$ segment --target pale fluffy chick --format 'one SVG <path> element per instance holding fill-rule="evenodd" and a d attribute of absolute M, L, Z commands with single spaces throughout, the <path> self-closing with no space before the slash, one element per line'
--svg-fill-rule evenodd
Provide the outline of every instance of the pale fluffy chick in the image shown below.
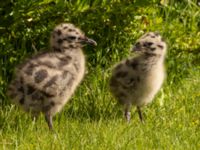
<path fill-rule="evenodd" d="M 142 114 L 140 108 L 145 105 L 151 102 L 156 94 L 162 86 L 165 76 L 165 72 L 164 63 L 166 52 L 166 43 L 163 41 L 161 36 L 158 33 L 150 32 L 142 36 L 136 43 L 131 50 L 139 52 L 137 56 L 126 59 L 119 63 L 114 67 L 110 81 L 110 86 L 111 92 L 116 98 L 124 107 L 124 114 L 128 122 L 130 121 L 130 113 L 131 105 L 135 105 L 137 108 L 140 120 L 143 122 Z"/>
<path fill-rule="evenodd" d="M 66 23 L 62 23 L 55 27 L 53 31 L 51 36 L 50 43 L 51 51 L 42 52 L 28 59 L 16 68 L 14 79 L 13 79 L 8 87 L 8 94 L 13 102 L 20 106 L 27 112 L 31 112 L 33 117 L 37 117 L 41 111 L 45 116 L 46 121 L 50 129 L 54 128 L 53 127 L 52 118 L 56 113 L 60 111 L 73 94 L 76 88 L 80 83 L 84 76 L 85 70 L 85 57 L 82 48 L 85 44 L 97 45 L 95 41 L 85 36 L 83 32 L 72 24 Z"/>

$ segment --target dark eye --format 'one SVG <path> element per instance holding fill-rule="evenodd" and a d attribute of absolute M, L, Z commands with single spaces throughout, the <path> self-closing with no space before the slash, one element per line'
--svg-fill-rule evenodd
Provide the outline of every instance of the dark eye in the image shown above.
<path fill-rule="evenodd" d="M 65 26 L 63 28 L 64 30 L 68 28 L 69 27 Z"/>
<path fill-rule="evenodd" d="M 155 48 L 150 48 L 151 51 L 155 51 L 157 49 Z"/>
<path fill-rule="evenodd" d="M 144 45 L 146 47 L 148 47 L 152 45 L 154 43 L 150 42 L 145 42 Z"/>
<path fill-rule="evenodd" d="M 71 40 L 75 40 L 77 38 L 74 36 L 68 36 L 67 39 Z"/>
<path fill-rule="evenodd" d="M 150 46 L 154 43 L 151 42 L 147 42 L 147 45 Z"/>
<path fill-rule="evenodd" d="M 163 46 L 161 45 L 156 45 L 161 49 L 163 49 Z"/>

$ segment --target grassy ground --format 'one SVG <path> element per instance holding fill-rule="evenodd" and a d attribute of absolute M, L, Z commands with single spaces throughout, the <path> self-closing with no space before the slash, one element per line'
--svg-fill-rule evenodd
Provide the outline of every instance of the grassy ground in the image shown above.
<path fill-rule="evenodd" d="M 166 85 L 158 95 L 154 102 L 146 107 L 142 109 L 147 122 L 143 126 L 140 122 L 134 108 L 132 112 L 132 120 L 128 125 L 123 118 L 120 109 L 117 105 L 113 105 L 110 109 L 105 107 L 109 105 L 109 101 L 116 103 L 115 102 L 107 91 L 102 91 L 105 93 L 99 93 L 93 101 L 102 101 L 106 100 L 104 106 L 99 106 L 101 111 L 97 109 L 91 109 L 90 105 L 83 103 L 81 107 L 76 109 L 76 103 L 87 101 L 88 96 L 80 97 L 82 90 L 87 83 L 84 83 L 76 93 L 71 104 L 68 104 L 67 108 L 54 118 L 55 133 L 49 132 L 47 125 L 42 115 L 36 122 L 31 120 L 29 116 L 25 114 L 12 105 L 2 108 L 0 114 L 1 118 L 0 119 L 2 129 L 0 132 L 0 149 L 59 149 L 142 149 L 198 149 L 200 146 L 200 100 L 199 102 L 200 94 L 199 79 L 200 71 L 191 71 L 190 75 L 186 79 L 182 80 L 180 84 L 172 87 Z M 70 114 L 70 110 L 69 105 L 73 105 L 73 113 Z M 84 109 L 88 109 L 88 111 L 84 111 Z"/>
<path fill-rule="evenodd" d="M 172 149 L 177 150 L 187 149 L 198 150 L 200 146 L 200 82 L 199 78 L 200 74 L 200 57 L 199 53 L 200 41 L 200 30 L 199 26 L 200 22 L 200 7 L 196 4 L 198 0 L 190 1 L 184 0 L 176 3 L 172 1 L 165 6 L 159 2 L 165 3 L 170 1 L 158 1 L 158 5 L 154 5 L 145 7 L 142 1 L 138 1 L 138 5 L 130 5 L 131 1 L 119 2 L 112 1 L 112 5 L 108 5 L 106 1 L 102 1 L 102 6 L 99 5 L 100 1 L 96 0 L 94 5 L 90 7 L 92 1 L 88 0 L 79 1 L 75 1 L 73 5 L 69 2 L 62 3 L 58 2 L 54 5 L 42 8 L 42 3 L 24 0 L 20 0 L 13 7 L 15 11 L 7 14 L 7 18 L 4 18 L 5 28 L 0 27 L 0 33 L 4 33 L 0 40 L 0 60 L 0 150 L 5 150 L 16 149 L 21 150 L 26 149 L 35 150 L 48 149 L 52 150 L 67 149 L 72 149 L 76 150 L 83 149 L 91 150 L 96 149 L 126 149 L 130 150 L 135 149 Z M 98 42 L 97 51 L 93 51 L 87 46 L 88 73 L 80 87 L 79 87 L 71 100 L 61 112 L 54 117 L 54 126 L 55 132 L 50 132 L 42 114 L 37 121 L 32 121 L 30 115 L 26 114 L 17 107 L 9 103 L 5 95 L 6 86 L 10 79 L 14 67 L 22 58 L 35 52 L 30 46 L 35 45 L 37 49 L 47 47 L 48 36 L 51 26 L 60 21 L 73 21 L 82 28 Z M 142 109 L 145 119 L 145 124 L 141 124 L 133 106 L 132 113 L 132 121 L 128 124 L 125 122 L 121 108 L 108 91 L 108 80 L 110 76 L 110 71 L 114 63 L 127 56 L 128 52 L 128 48 L 143 32 L 159 30 L 168 44 L 168 54 L 166 59 L 167 73 L 167 80 L 153 102 Z M 41 5 L 41 9 L 35 10 L 35 6 Z M 23 13 L 22 18 L 17 12 Z M 0 16 L 3 11 L 0 7 Z"/>

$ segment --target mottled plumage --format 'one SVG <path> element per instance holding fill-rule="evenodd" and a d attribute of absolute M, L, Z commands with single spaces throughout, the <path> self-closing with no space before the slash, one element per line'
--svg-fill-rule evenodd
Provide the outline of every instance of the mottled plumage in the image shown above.
<path fill-rule="evenodd" d="M 131 57 L 126 59 L 119 63 L 114 67 L 110 81 L 110 87 L 111 91 L 118 101 L 124 106 L 125 116 L 128 122 L 130 119 L 130 111 L 131 105 L 136 105 L 139 115 L 141 121 L 143 121 L 142 113 L 141 112 L 140 107 L 144 106 L 152 101 L 154 97 L 161 87 L 165 77 L 164 61 L 166 53 L 166 43 L 163 41 L 161 36 L 157 33 L 149 32 L 141 37 L 131 49 L 140 53 L 135 57 Z"/>
<path fill-rule="evenodd" d="M 96 42 L 91 39 L 87 38 L 82 31 L 77 28 L 72 24 L 67 23 L 63 23 L 57 26 L 56 26 L 52 33 L 50 41 L 51 51 L 42 52 L 35 55 L 25 61 L 16 68 L 14 79 L 13 79 L 8 87 L 8 94 L 13 102 L 22 107 L 26 111 L 32 113 L 33 117 L 37 117 L 40 112 L 44 113 L 47 122 L 50 129 L 52 129 L 52 118 L 56 113 L 60 111 L 65 104 L 70 98 L 81 81 L 83 79 L 85 71 L 85 58 L 83 53 L 82 48 L 84 44 L 89 44 L 96 45 Z"/>

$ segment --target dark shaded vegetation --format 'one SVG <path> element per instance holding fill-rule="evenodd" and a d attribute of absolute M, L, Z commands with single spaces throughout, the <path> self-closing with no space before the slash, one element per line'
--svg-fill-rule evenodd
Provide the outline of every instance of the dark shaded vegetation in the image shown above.
<path fill-rule="evenodd" d="M 88 63 L 87 64 L 89 72 L 91 76 L 97 72 L 100 73 L 110 69 L 113 64 L 129 54 L 130 45 L 143 33 L 149 31 L 158 31 L 164 36 L 169 48 L 167 60 L 168 76 L 168 84 L 179 83 L 181 79 L 187 76 L 189 68 L 199 69 L 200 32 L 200 8 L 197 4 L 197 1 L 163 1 L 155 0 L 150 2 L 147 0 L 140 1 L 140 0 L 131 1 L 119 0 L 106 1 L 94 0 L 77 0 L 49 1 L 10 0 L 0 3 L 0 16 L 1 20 L 0 25 L 0 84 L 0 104 L 7 103 L 5 93 L 6 87 L 12 76 L 13 72 L 15 66 L 26 57 L 42 50 L 47 50 L 49 45 L 49 35 L 56 24 L 63 22 L 71 22 L 78 26 L 90 37 L 96 40 L 99 46 L 94 50 L 90 47 L 85 47 L 85 52 L 87 56 Z"/>

